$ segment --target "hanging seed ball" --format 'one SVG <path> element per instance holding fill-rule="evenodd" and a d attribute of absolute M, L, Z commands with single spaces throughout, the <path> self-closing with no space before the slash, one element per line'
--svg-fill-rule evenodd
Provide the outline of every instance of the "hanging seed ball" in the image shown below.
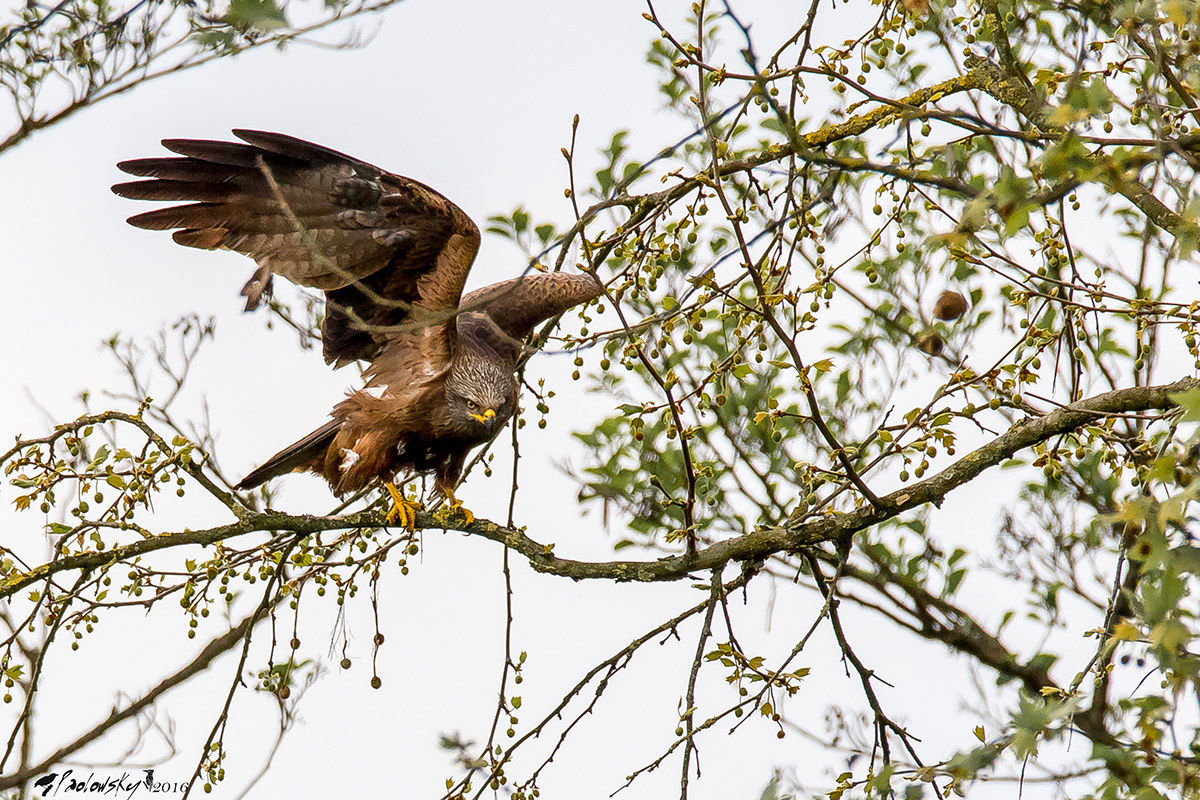
<path fill-rule="evenodd" d="M 951 321 L 959 319 L 968 310 L 968 303 L 965 297 L 957 291 L 947 290 L 942 293 L 935 305 L 933 312 L 936 319 L 944 321 Z"/>
<path fill-rule="evenodd" d="M 374 676 L 371 680 L 370 684 L 373 689 L 379 689 L 382 682 L 380 676 Z"/>
<path fill-rule="evenodd" d="M 351 660 L 348 658 L 343 658 L 340 663 L 341 669 L 349 669 L 351 666 Z"/>
<path fill-rule="evenodd" d="M 917 346 L 919 350 L 931 356 L 936 356 L 940 354 L 944 347 L 944 342 L 940 335 L 935 331 L 926 331 L 917 341 Z"/>
<path fill-rule="evenodd" d="M 287 685 L 283 685 L 278 688 L 277 695 L 280 699 L 285 700 L 289 698 L 291 693 L 290 689 Z"/>

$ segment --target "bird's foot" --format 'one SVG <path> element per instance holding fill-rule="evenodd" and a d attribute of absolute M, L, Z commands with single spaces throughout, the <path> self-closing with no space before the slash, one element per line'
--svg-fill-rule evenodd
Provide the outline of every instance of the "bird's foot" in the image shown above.
<path fill-rule="evenodd" d="M 465 508 L 452 491 L 446 494 L 446 498 L 449 502 L 447 506 L 440 510 L 439 515 L 442 519 L 448 521 L 452 520 L 465 522 L 467 524 L 474 522 L 475 518 L 472 512 Z"/>
<path fill-rule="evenodd" d="M 473 514 L 469 509 L 465 508 L 459 500 L 456 498 L 452 500 L 448 510 L 450 514 L 459 516 L 463 518 L 467 524 L 474 522 L 475 518 Z"/>
<path fill-rule="evenodd" d="M 417 512 L 423 509 L 421 504 L 410 500 L 403 496 L 397 487 L 391 481 L 384 484 L 392 499 L 392 505 L 387 514 L 386 519 L 387 524 L 399 523 L 405 530 L 411 533 L 415 530 Z"/>

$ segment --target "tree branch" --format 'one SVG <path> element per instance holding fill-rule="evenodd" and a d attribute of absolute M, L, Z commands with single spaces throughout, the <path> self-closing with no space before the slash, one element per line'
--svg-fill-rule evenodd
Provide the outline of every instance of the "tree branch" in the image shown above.
<path fill-rule="evenodd" d="M 650 582 L 679 580 L 696 572 L 713 570 L 733 561 L 753 561 L 778 553 L 838 540 L 927 503 L 939 504 L 950 491 L 973 480 L 981 472 L 1012 457 L 1018 451 L 1110 416 L 1175 407 L 1169 396 L 1200 385 L 1200 381 L 1188 378 L 1166 385 L 1120 389 L 1080 401 L 1039 417 L 1019 422 L 993 441 L 969 453 L 935 475 L 878 498 L 878 504 L 862 506 L 848 512 L 831 513 L 813 520 L 791 520 L 779 526 L 766 527 L 701 549 L 693 556 L 672 556 L 652 561 L 588 562 L 556 557 L 552 545 L 533 540 L 520 528 L 505 527 L 484 519 L 465 524 L 461 519 L 442 514 L 419 513 L 417 520 L 418 529 L 457 530 L 497 542 L 523 555 L 537 572 L 571 578 Z M 268 512 L 246 512 L 240 521 L 204 530 L 165 533 L 105 551 L 68 555 L 24 572 L 14 572 L 0 582 L 0 600 L 45 577 L 67 571 L 102 567 L 131 557 L 186 544 L 211 544 L 245 533 L 275 531 L 310 533 L 327 530 L 386 527 L 383 513 L 368 510 L 343 516 L 326 517 Z"/>
<path fill-rule="evenodd" d="M 219 656 L 237 646 L 265 616 L 258 616 L 258 608 L 254 613 L 246 617 L 227 632 L 211 640 L 192 661 L 171 675 L 165 678 L 144 695 L 123 709 L 115 709 L 104 719 L 66 745 L 59 748 L 40 761 L 8 775 L 0 776 L 0 791 L 20 786 L 28 780 L 42 773 L 98 739 L 118 724 L 135 717 L 153 704 L 167 692 L 208 668 Z"/>

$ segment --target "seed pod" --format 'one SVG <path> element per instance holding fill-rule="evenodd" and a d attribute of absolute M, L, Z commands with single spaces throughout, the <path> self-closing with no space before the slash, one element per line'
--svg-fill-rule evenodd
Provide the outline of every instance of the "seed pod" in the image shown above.
<path fill-rule="evenodd" d="M 944 346 L 944 342 L 940 335 L 935 331 L 930 330 L 921 335 L 916 342 L 917 348 L 923 352 L 931 356 L 938 356 L 943 350 Z"/>
<path fill-rule="evenodd" d="M 967 299 L 958 291 L 947 290 L 941 294 L 933 309 L 933 313 L 936 319 L 944 321 L 951 321 L 959 319 L 968 309 Z"/>

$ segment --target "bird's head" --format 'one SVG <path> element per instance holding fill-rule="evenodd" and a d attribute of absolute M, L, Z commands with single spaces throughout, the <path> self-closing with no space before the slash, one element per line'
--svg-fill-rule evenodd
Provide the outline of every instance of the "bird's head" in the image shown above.
<path fill-rule="evenodd" d="M 458 361 L 451 370 L 446 384 L 452 421 L 457 432 L 475 438 L 489 436 L 509 419 L 514 411 L 516 398 L 516 382 L 510 371 L 501 366 L 482 359 L 478 360 Z"/>

